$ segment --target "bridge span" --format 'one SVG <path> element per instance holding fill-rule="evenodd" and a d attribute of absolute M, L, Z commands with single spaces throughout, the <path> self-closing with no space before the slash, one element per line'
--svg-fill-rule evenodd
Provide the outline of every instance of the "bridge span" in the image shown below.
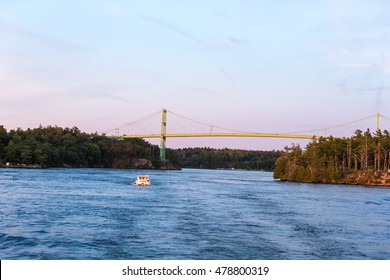
<path fill-rule="evenodd" d="M 157 133 L 138 133 L 130 134 L 130 133 L 119 135 L 119 128 L 109 130 L 112 131 L 117 131 L 117 135 L 113 135 L 108 137 L 121 139 L 138 138 L 142 138 L 146 139 L 151 138 L 160 138 L 160 160 L 165 161 L 166 138 L 198 137 L 258 137 L 277 138 L 300 139 L 305 139 L 309 140 L 314 139 L 318 139 L 321 137 L 327 138 L 326 133 L 327 129 L 342 127 L 346 125 L 353 124 L 360 121 L 370 119 L 374 117 L 376 118 L 376 129 L 379 130 L 380 118 L 390 119 L 378 113 L 358 120 L 322 129 L 307 131 L 306 133 L 323 131 L 325 135 L 307 134 L 283 133 L 263 133 L 245 132 L 231 129 L 223 128 L 192 120 L 174 113 L 165 109 L 163 109 L 155 113 L 140 120 L 127 124 L 121 127 L 129 126 L 146 119 L 152 116 L 161 115 L 161 122 L 160 131 Z M 184 133 L 167 133 L 167 111 L 171 114 L 196 123 L 209 127 L 210 132 L 206 132 L 198 133 L 200 132 Z M 214 132 L 214 128 L 225 130 L 225 132 Z"/>

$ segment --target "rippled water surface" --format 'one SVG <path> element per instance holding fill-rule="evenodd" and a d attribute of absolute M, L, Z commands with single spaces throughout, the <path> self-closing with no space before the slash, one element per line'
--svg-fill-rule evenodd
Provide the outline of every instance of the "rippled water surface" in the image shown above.
<path fill-rule="evenodd" d="M 368 188 L 357 186 L 299 184 L 274 181 L 271 173 L 259 172 L 209 170 L 147 171 L 91 169 L 49 169 L 39 170 L 17 169 L 0 169 L 0 259 L 390 259 L 390 188 Z M 137 175 L 149 174 L 154 185 L 149 188 L 137 188 L 131 184 Z"/>

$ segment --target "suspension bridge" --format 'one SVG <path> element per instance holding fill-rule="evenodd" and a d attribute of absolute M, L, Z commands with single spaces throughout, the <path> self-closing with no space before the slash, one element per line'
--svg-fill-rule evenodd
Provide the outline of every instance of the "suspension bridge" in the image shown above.
<path fill-rule="evenodd" d="M 339 137 L 334 133 L 337 129 L 341 130 L 353 126 L 353 131 L 360 128 L 355 126 L 357 123 L 370 122 L 375 118 L 375 131 L 379 130 L 381 120 L 386 120 L 390 121 L 390 118 L 386 117 L 379 113 L 375 114 L 356 120 L 341 124 L 319 129 L 298 132 L 284 133 L 269 133 L 249 132 L 216 126 L 188 118 L 167 110 L 166 108 L 152 114 L 132 122 L 127 123 L 121 126 L 104 132 L 104 135 L 113 138 L 123 139 L 130 138 L 142 138 L 146 139 L 153 138 L 160 138 L 160 160 L 165 161 L 166 142 L 167 138 L 194 137 L 258 137 L 277 138 L 300 139 L 312 140 L 327 136 L 331 131 L 333 137 Z M 169 113 L 171 126 L 167 130 L 167 123 Z M 365 129 L 372 125 L 367 125 Z M 351 132 L 346 136 L 351 136 Z"/>

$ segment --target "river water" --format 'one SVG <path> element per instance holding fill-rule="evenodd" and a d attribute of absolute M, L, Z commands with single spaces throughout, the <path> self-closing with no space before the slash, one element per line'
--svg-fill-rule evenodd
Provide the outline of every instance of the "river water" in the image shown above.
<path fill-rule="evenodd" d="M 0 259 L 226 259 L 390 259 L 390 188 L 332 185 L 285 183 L 274 181 L 270 172 L 211 170 L 151 171 L 92 169 L 0 169 Z M 136 175 L 149 174 L 154 185 L 148 188 L 138 188 L 132 184 Z"/>

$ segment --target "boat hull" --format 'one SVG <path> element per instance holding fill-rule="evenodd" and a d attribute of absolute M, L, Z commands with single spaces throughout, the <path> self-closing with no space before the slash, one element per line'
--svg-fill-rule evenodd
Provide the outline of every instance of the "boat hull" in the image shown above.
<path fill-rule="evenodd" d="M 142 176 L 138 176 L 134 183 L 136 186 L 141 187 L 147 187 L 151 186 L 151 182 L 150 181 L 149 176 L 144 175 Z"/>

